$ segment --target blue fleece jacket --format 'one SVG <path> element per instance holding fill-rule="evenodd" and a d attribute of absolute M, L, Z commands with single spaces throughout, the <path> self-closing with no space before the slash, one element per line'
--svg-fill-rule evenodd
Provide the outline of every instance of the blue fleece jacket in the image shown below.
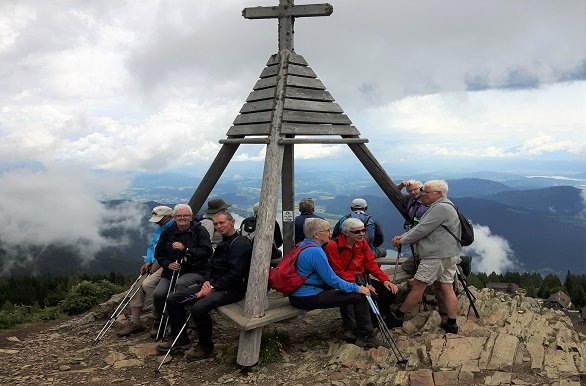
<path fill-rule="evenodd" d="M 157 224 L 155 229 L 152 234 L 150 243 L 147 249 L 146 255 L 144 259 L 144 263 L 150 262 L 154 264 L 157 261 L 155 257 L 155 248 L 159 240 L 161 233 L 166 229 L 170 227 L 174 224 L 174 219 L 172 219 L 162 226 Z"/>

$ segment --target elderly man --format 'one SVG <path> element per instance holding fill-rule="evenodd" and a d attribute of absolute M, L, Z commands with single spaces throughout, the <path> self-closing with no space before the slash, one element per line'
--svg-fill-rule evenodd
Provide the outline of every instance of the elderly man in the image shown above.
<path fill-rule="evenodd" d="M 212 254 L 212 248 L 209 234 L 199 221 L 193 219 L 193 213 L 191 207 L 185 204 L 179 204 L 175 206 L 173 214 L 175 223 L 162 233 L 155 250 L 155 256 L 158 262 L 163 268 L 160 281 L 153 293 L 153 304 L 158 316 L 162 315 L 172 276 L 175 271 L 178 275 L 174 291 L 186 290 L 190 285 L 204 282 L 203 274 L 206 269 L 209 258 Z M 155 320 L 157 327 L 159 321 Z"/>
<path fill-rule="evenodd" d="M 391 282 L 387 274 L 376 264 L 374 255 L 365 239 L 366 230 L 363 222 L 356 218 L 347 218 L 342 225 L 342 233 L 336 238 L 329 241 L 324 247 L 329 263 L 336 274 L 341 278 L 347 281 L 365 285 L 369 284 L 378 296 L 379 309 L 382 316 L 387 319 L 390 312 L 390 306 L 398 289 L 396 285 Z M 340 307 L 344 332 L 344 340 L 350 343 L 354 343 L 356 339 L 355 333 L 356 325 L 355 308 L 353 304 Z M 378 280 L 368 280 L 369 275 L 373 276 Z"/>
<path fill-rule="evenodd" d="M 170 296 L 167 302 L 169 312 L 172 337 L 177 337 L 185 321 L 185 306 L 191 306 L 190 311 L 195 322 L 199 340 L 197 345 L 184 353 L 187 360 L 198 360 L 207 358 L 212 354 L 214 345 L 212 337 L 212 319 L 208 312 L 220 306 L 234 303 L 244 298 L 246 290 L 252 252 L 252 244 L 247 238 L 240 235 L 234 227 L 235 221 L 228 212 L 220 212 L 212 216 L 214 227 L 223 237 L 222 242 L 217 246 L 205 272 L 203 284 L 194 286 L 186 290 Z M 191 344 L 189 338 L 184 330 L 177 340 L 174 350 L 180 351 L 188 348 Z M 157 345 L 157 351 L 164 353 L 171 347 L 172 341 Z"/>
<path fill-rule="evenodd" d="M 429 207 L 418 224 L 402 235 L 396 236 L 392 239 L 393 245 L 397 247 L 402 244 L 417 243 L 418 254 L 421 260 L 411 285 L 411 289 L 405 300 L 396 312 L 390 314 L 389 323 L 392 327 L 402 326 L 404 315 L 419 303 L 427 286 L 432 284 L 436 281 L 440 281 L 440 289 L 443 295 L 447 313 L 447 320 L 442 321 L 441 328 L 450 333 L 458 333 L 458 327 L 456 322 L 457 314 L 457 299 L 453 287 L 454 278 L 457 271 L 456 265 L 460 260 L 461 247 L 454 237 L 449 233 L 447 229 L 460 238 L 460 224 L 458 216 L 452 203 L 447 197 L 448 185 L 444 180 L 432 180 L 425 183 L 421 189 L 421 201 Z"/>
<path fill-rule="evenodd" d="M 386 250 L 377 248 L 383 244 L 384 240 L 384 236 L 381 225 L 367 212 L 368 208 L 366 200 L 359 198 L 353 199 L 350 206 L 351 212 L 341 218 L 335 226 L 333 232 L 332 237 L 336 237 L 340 234 L 342 223 L 349 218 L 357 218 L 361 220 L 365 226 L 366 232 L 365 237 L 373 253 L 377 257 L 384 257 L 386 254 Z"/>
<path fill-rule="evenodd" d="M 158 206 L 153 208 L 149 222 L 158 224 L 152 234 L 150 243 L 147 249 L 143 264 L 140 269 L 140 272 L 143 276 L 140 282 L 141 287 L 129 303 L 131 314 L 130 322 L 124 328 L 117 332 L 118 337 L 122 337 L 141 332 L 146 328 L 140 323 L 140 316 L 145 304 L 145 298 L 151 301 L 152 293 L 160 280 L 162 271 L 155 257 L 155 248 L 162 232 L 172 226 L 174 222 L 172 215 L 173 211 L 170 207 L 164 206 Z M 153 307 L 153 320 L 159 320 L 161 315 L 156 313 Z M 156 335 L 156 327 L 151 328 L 151 336 Z"/>

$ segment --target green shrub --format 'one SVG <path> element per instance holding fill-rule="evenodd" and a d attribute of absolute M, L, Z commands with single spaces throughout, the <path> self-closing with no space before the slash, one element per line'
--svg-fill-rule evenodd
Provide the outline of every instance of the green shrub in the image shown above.
<path fill-rule="evenodd" d="M 121 288 L 110 282 L 105 280 L 102 280 L 98 282 L 92 282 L 84 280 L 71 288 L 64 300 L 59 303 L 59 308 L 65 313 L 69 315 L 76 315 L 89 310 L 94 306 L 109 299 L 113 295 L 121 291 Z"/>
<path fill-rule="evenodd" d="M 274 330 L 262 334 L 261 346 L 259 356 L 259 361 L 264 364 L 269 364 L 274 363 L 282 359 L 281 348 L 288 346 L 289 342 L 289 336 L 286 331 L 278 330 Z"/>

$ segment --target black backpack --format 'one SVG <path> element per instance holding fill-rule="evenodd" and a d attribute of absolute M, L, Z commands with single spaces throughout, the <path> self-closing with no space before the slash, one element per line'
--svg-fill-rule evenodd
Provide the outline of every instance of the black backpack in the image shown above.
<path fill-rule="evenodd" d="M 459 211 L 457 207 L 450 203 L 445 203 L 451 205 L 455 209 L 458 216 L 460 222 L 461 238 L 459 238 L 444 225 L 442 225 L 458 242 L 462 246 L 467 246 L 471 245 L 474 241 L 474 234 L 473 227 L 470 221 Z"/>
<path fill-rule="evenodd" d="M 240 227 L 239 231 L 240 235 L 241 235 L 249 240 L 254 244 L 254 240 L 256 232 L 257 219 L 255 215 L 254 217 L 249 217 L 243 220 Z M 273 241 L 271 256 L 271 259 L 281 258 L 281 252 L 276 246 L 274 240 Z"/>

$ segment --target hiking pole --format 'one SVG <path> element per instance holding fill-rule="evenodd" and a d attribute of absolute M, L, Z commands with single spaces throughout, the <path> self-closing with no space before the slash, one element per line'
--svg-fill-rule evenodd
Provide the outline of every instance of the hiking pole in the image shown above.
<path fill-rule="evenodd" d="M 131 294 L 134 288 L 140 280 L 144 273 L 140 273 L 136 280 L 131 286 L 127 292 L 122 300 L 116 308 L 110 317 L 106 322 L 93 341 L 93 345 L 94 344 L 98 343 L 113 324 L 118 317 L 123 311 L 127 305 L 137 292 L 140 286 Z M 130 294 L 130 298 L 127 302 L 125 302 L 129 296 Z"/>
<path fill-rule="evenodd" d="M 395 341 L 394 340 L 390 331 L 386 325 L 375 303 L 370 295 L 366 295 L 367 300 L 371 309 L 376 316 L 379 326 L 379 328 L 386 342 L 388 347 L 393 352 L 397 359 L 397 365 L 403 368 L 405 367 L 408 361 L 402 355 Z"/>
<path fill-rule="evenodd" d="M 155 340 L 158 341 L 160 337 L 161 339 L 164 337 L 167 327 L 168 323 L 167 306 L 167 300 L 171 294 L 175 293 L 175 288 L 178 277 L 181 269 L 180 269 L 173 272 L 172 276 L 165 300 L 163 311 L 157 332 Z"/>
<path fill-rule="evenodd" d="M 189 313 L 188 317 L 187 317 L 185 322 L 177 335 L 173 341 L 171 345 L 157 369 L 154 370 L 155 373 L 160 373 L 160 369 L 164 363 L 167 357 L 170 353 L 181 335 L 186 327 L 191 317 L 191 313 Z"/>
<path fill-rule="evenodd" d="M 462 284 L 465 292 L 470 302 L 469 309 L 472 308 L 474 312 L 477 319 L 481 319 L 478 311 L 475 305 L 475 301 L 476 299 L 469 289 L 465 280 L 461 274 L 459 270 L 461 268 L 458 268 L 457 275 L 458 278 Z"/>
<path fill-rule="evenodd" d="M 400 243 L 399 246 L 396 248 L 398 249 L 397 253 L 396 262 L 393 275 L 393 282 L 395 281 L 397 273 L 398 265 L 399 265 L 399 261 L 401 253 L 401 251 L 402 247 Z"/>

